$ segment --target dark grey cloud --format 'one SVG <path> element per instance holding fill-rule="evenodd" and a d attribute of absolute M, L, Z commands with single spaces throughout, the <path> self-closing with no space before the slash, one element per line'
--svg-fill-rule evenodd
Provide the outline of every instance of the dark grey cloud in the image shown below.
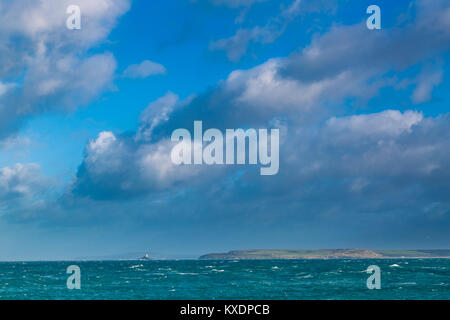
<path fill-rule="evenodd" d="M 415 17 L 400 25 L 387 28 L 377 31 L 368 30 L 364 23 L 348 26 L 334 26 L 324 34 L 315 36 L 310 45 L 290 57 L 279 71 L 282 76 L 287 77 L 303 82 L 310 82 L 333 78 L 346 73 L 363 76 L 368 80 L 374 76 L 378 76 L 391 71 L 403 70 L 415 64 L 422 63 L 428 59 L 439 57 L 450 49 L 449 12 L 448 3 L 444 1 L 416 1 L 415 6 Z"/>

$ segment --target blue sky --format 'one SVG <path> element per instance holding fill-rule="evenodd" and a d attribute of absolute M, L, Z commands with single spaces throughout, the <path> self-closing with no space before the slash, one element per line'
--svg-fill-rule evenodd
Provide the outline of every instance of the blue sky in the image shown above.
<path fill-rule="evenodd" d="M 98 256 L 144 251 L 179 256 L 195 256 L 206 252 L 256 248 L 448 248 L 450 220 L 450 144 L 449 89 L 450 5 L 445 1 L 408 1 L 208 0 L 159 2 L 139 0 L 64 1 L 54 0 L 40 1 L 22 0 L 0 5 L 0 100 L 0 259 L 68 259 L 81 256 Z M 228 128 L 280 128 L 280 172 L 274 176 L 261 177 L 258 170 L 250 166 L 208 166 L 176 167 L 170 163 L 170 134 L 176 128 L 192 128 L 194 120 L 202 120 L 205 127 Z M 82 30 L 66 29 L 66 7 L 74 3 L 81 7 Z M 376 3 L 381 9 L 381 30 L 366 29 L 366 7 Z"/>

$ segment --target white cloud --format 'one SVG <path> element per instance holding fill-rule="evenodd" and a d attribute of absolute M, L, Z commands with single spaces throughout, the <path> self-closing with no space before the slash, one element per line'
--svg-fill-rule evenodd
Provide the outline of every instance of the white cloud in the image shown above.
<path fill-rule="evenodd" d="M 128 66 L 124 72 L 123 71 L 123 76 L 129 78 L 146 78 L 152 75 L 161 75 L 166 74 L 166 70 L 164 66 L 160 64 L 147 60 L 145 60 L 139 64 L 135 64 Z"/>
<path fill-rule="evenodd" d="M 419 76 L 417 80 L 417 85 L 412 95 L 412 99 L 414 103 L 422 103 L 427 101 L 431 99 L 433 89 L 441 83 L 443 74 L 441 70 L 438 70 L 433 72 L 422 72 Z"/>
<path fill-rule="evenodd" d="M 42 176 L 40 166 L 34 163 L 26 164 L 22 164 L 18 163 L 11 167 L 4 167 L 0 169 L 0 201 L 6 201 L 6 203 L 13 200 L 33 197 L 35 195 L 40 195 L 49 185 L 48 180 Z"/>
<path fill-rule="evenodd" d="M 120 142 L 112 132 L 105 131 L 100 133 L 97 138 L 90 141 L 89 142 L 86 147 L 86 155 L 85 162 L 88 169 L 92 172 L 96 174 L 114 173 L 115 171 L 119 170 L 122 165 L 124 165 L 121 153 L 124 149 L 124 145 Z"/>
<path fill-rule="evenodd" d="M 3 93 L 0 97 L 0 139 L 18 128 L 21 120 L 25 117 L 47 111 L 71 109 L 89 102 L 104 90 L 111 88 L 116 65 L 115 59 L 111 53 L 89 53 L 89 49 L 98 44 L 106 38 L 116 23 L 118 18 L 130 8 L 130 0 L 100 0 L 96 1 L 80 0 L 75 3 L 81 7 L 82 30 L 68 30 L 65 23 L 68 16 L 65 9 L 74 2 L 67 0 L 43 0 L 38 2 L 31 0 L 19 0 L 14 2 L 0 4 L 0 53 L 4 62 L 0 67 L 0 83 L 4 83 L 4 79 L 13 79 L 15 85 L 5 90 L 4 85 L 0 89 Z"/>
<path fill-rule="evenodd" d="M 402 112 L 395 110 L 386 110 L 381 112 L 341 117 L 332 117 L 321 126 L 301 130 L 297 133 L 289 132 L 287 144 L 287 148 L 296 149 L 295 156 L 289 157 L 287 166 L 298 166 L 298 170 L 293 169 L 289 171 L 291 175 L 298 171 L 298 179 L 305 181 L 311 179 L 315 181 L 318 177 L 330 179 L 342 179 L 343 184 L 350 183 L 349 188 L 356 186 L 367 185 L 384 181 L 393 189 L 397 183 L 401 184 L 405 182 L 423 184 L 433 184 L 444 175 L 449 175 L 448 167 L 449 147 L 448 133 L 441 131 L 448 125 L 449 119 L 448 115 L 435 118 L 425 118 L 420 112 L 409 110 Z"/>
<path fill-rule="evenodd" d="M 330 119 L 326 122 L 327 130 L 330 130 L 336 133 L 341 132 L 349 132 L 355 135 L 398 135 L 404 132 L 410 132 L 413 125 L 417 124 L 423 120 L 423 115 L 419 112 L 409 110 L 404 112 L 403 113 L 397 110 L 386 110 L 381 112 L 373 114 L 356 115 L 338 118 L 334 117 Z"/>
<path fill-rule="evenodd" d="M 238 62 L 246 52 L 249 43 L 252 42 L 265 44 L 274 42 L 284 31 L 288 23 L 300 13 L 300 0 L 294 0 L 288 8 L 282 10 L 280 14 L 270 19 L 266 25 L 262 27 L 258 26 L 248 29 L 239 29 L 234 36 L 212 42 L 210 45 L 210 50 L 225 50 L 229 59 L 234 62 Z"/>
<path fill-rule="evenodd" d="M 179 101 L 179 97 L 175 94 L 169 91 L 166 95 L 149 104 L 144 110 L 141 114 L 140 119 L 140 126 L 137 135 L 137 139 L 150 140 L 153 129 L 158 125 L 168 120 L 171 112 L 172 112 Z"/>
<path fill-rule="evenodd" d="M 117 140 L 115 136 L 112 132 L 104 131 L 105 132 L 100 132 L 97 139 L 93 140 L 90 141 L 87 148 L 88 148 L 88 153 L 92 155 L 94 157 L 93 161 L 94 160 L 106 152 Z"/>
<path fill-rule="evenodd" d="M 33 0 L 19 0 L 7 4 L 4 3 L 0 5 L 0 20 L 1 34 L 4 36 L 8 34 L 20 35 L 34 42 L 43 44 L 58 43 L 60 47 L 70 44 L 76 47 L 89 47 L 104 39 L 115 25 L 117 18 L 126 12 L 130 7 L 130 0 L 98 0 L 94 1 L 86 0 L 77 0 L 76 4 L 81 8 L 82 29 L 75 32 L 66 29 L 66 20 L 69 15 L 65 12 L 69 6 L 75 4 L 72 0 L 43 0 L 37 2 Z"/>
<path fill-rule="evenodd" d="M 16 136 L 11 136 L 3 140 L 0 140 L 0 149 L 4 148 L 5 149 L 10 149 L 27 147 L 30 145 L 31 141 L 30 139 L 26 137 Z"/>
<path fill-rule="evenodd" d="M 272 59 L 265 63 L 249 70 L 238 70 L 231 73 L 225 83 L 225 90 L 234 91 L 242 90 L 238 95 L 234 97 L 233 101 L 249 107 L 259 109 L 263 113 L 269 110 L 276 111 L 288 111 L 292 112 L 305 111 L 317 107 L 322 103 L 327 102 L 339 103 L 342 98 L 350 96 L 365 96 L 368 92 L 368 88 L 363 88 L 364 80 L 351 72 L 343 72 L 328 78 L 319 79 L 314 81 L 306 82 L 299 81 L 294 78 L 283 77 L 278 71 L 290 60 L 282 59 Z"/>
<path fill-rule="evenodd" d="M 249 7 L 253 5 L 254 3 L 266 1 L 268 0 L 211 0 L 209 1 L 216 5 L 224 5 L 232 8 L 245 7 Z"/>
<path fill-rule="evenodd" d="M 166 138 L 155 143 L 146 143 L 133 138 L 117 136 L 110 132 L 101 132 L 96 139 L 90 141 L 86 147 L 82 170 L 78 172 L 77 178 L 73 182 L 71 188 L 74 193 L 83 196 L 88 196 L 94 198 L 101 198 L 105 196 L 108 200 L 112 194 L 117 194 L 123 197 L 133 197 L 153 192 L 159 192 L 167 190 L 178 182 L 188 182 L 190 178 L 199 173 L 199 168 L 175 165 L 171 160 L 170 154 L 174 143 Z"/>
<path fill-rule="evenodd" d="M 15 84 L 11 83 L 6 83 L 0 82 L 0 97 L 5 94 L 10 90 L 15 87 Z"/>

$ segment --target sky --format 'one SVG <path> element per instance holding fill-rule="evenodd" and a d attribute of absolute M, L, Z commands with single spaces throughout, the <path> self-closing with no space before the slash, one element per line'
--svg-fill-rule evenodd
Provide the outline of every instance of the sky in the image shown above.
<path fill-rule="evenodd" d="M 19 0 L 0 4 L 0 260 L 51 260 L 149 251 L 163 257 L 196 257 L 202 254 L 240 249 L 307 248 L 434 249 L 450 248 L 450 3 L 445 0 L 386 1 L 344 0 L 188 0 L 184 1 L 104 0 Z M 204 128 L 263 128 L 280 130 L 279 170 L 276 175 L 264 176 L 253 165 L 175 165 L 171 160 L 171 133 L 180 127 L 192 130 L 194 121 L 202 121 Z M 374 4 L 380 7 L 381 29 L 367 28 L 367 7 Z M 81 29 L 69 29 L 66 25 L 70 4 L 81 8 Z"/>

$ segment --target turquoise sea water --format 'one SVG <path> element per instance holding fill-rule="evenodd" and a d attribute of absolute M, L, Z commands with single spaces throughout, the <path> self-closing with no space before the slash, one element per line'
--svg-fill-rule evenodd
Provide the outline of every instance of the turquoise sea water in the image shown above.
<path fill-rule="evenodd" d="M 394 259 L 390 260 L 366 259 L 363 260 L 275 260 L 253 261 L 199 261 L 191 260 L 169 261 L 108 261 L 74 262 L 0 262 L 0 299 L 450 299 L 450 259 Z M 81 290 L 68 290 L 66 284 L 67 279 L 66 268 L 71 265 L 78 265 L 81 270 Z M 369 276 L 365 271 L 369 265 L 378 265 L 381 269 L 381 290 L 367 290 L 366 281 Z"/>

